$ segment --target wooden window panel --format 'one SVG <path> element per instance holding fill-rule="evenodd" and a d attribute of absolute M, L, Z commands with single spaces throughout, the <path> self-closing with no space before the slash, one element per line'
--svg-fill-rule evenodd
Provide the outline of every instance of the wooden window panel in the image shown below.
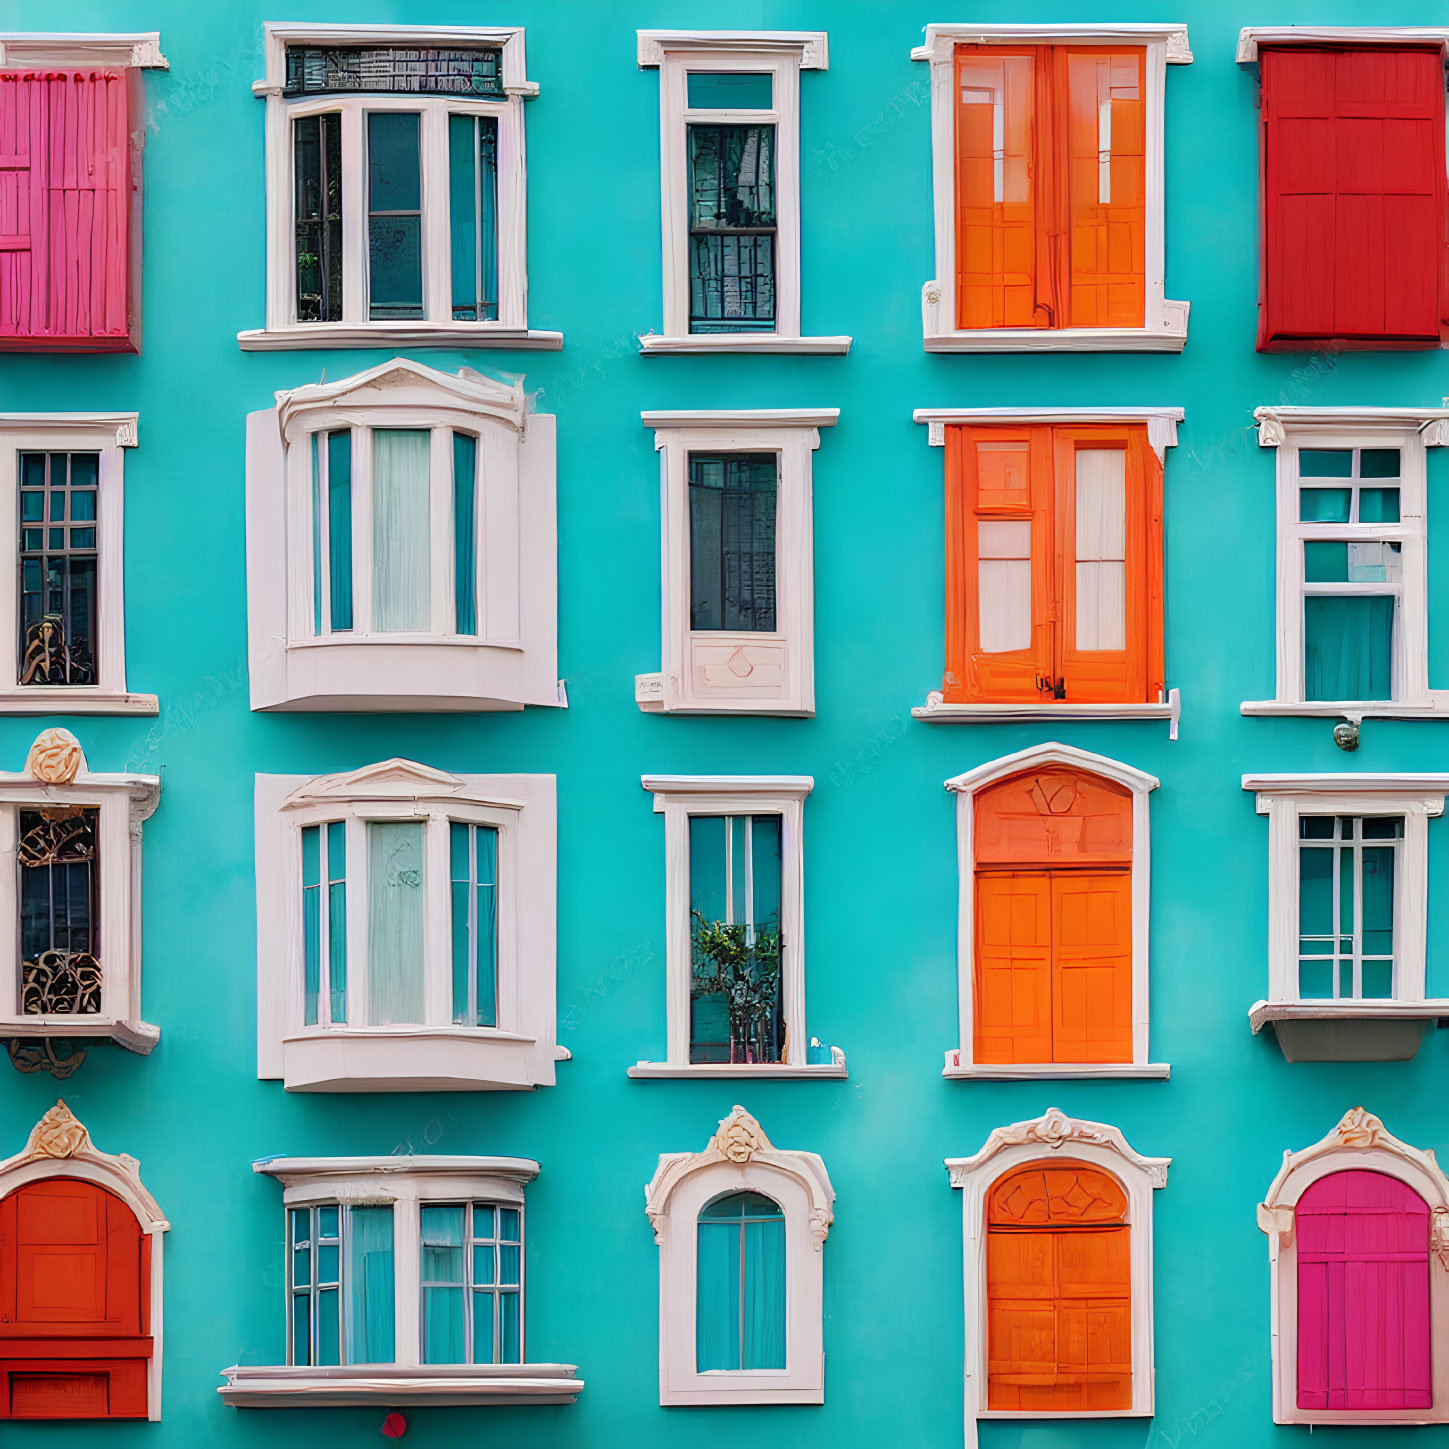
<path fill-rule="evenodd" d="M 1361 50 L 1267 47 L 1261 53 L 1264 229 L 1259 348 L 1321 342 L 1438 345 L 1444 329 L 1446 216 L 1444 78 L 1439 50 L 1380 47 Z"/>
<path fill-rule="evenodd" d="M 1032 874 L 980 874 L 976 880 L 975 1021 L 975 1060 L 988 1063 L 1043 1062 L 1052 1060 L 1052 1025 L 1051 880 L 1046 873 Z"/>

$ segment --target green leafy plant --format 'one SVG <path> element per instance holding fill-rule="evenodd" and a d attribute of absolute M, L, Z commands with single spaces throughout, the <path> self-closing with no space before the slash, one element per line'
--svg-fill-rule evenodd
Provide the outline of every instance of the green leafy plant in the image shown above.
<path fill-rule="evenodd" d="M 780 1060 L 778 1010 L 782 937 L 774 925 L 749 925 L 710 920 L 697 910 L 692 913 L 692 957 L 691 996 L 694 1001 L 713 996 L 723 996 L 729 1027 L 730 1062 L 772 1062 Z"/>

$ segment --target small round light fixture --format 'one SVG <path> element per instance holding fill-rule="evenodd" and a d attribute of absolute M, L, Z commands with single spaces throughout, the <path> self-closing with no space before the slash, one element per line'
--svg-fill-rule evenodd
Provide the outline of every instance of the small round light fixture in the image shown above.
<path fill-rule="evenodd" d="M 407 1425 L 405 1417 L 397 1411 L 392 1411 L 386 1415 L 380 1427 L 381 1434 L 391 1439 L 398 1439 L 404 1436 L 407 1430 Z"/>
<path fill-rule="evenodd" d="M 1333 741 L 1341 749 L 1347 752 L 1354 752 L 1359 748 L 1360 738 L 1360 727 L 1358 722 L 1353 720 L 1346 720 L 1335 725 L 1333 731 Z"/>

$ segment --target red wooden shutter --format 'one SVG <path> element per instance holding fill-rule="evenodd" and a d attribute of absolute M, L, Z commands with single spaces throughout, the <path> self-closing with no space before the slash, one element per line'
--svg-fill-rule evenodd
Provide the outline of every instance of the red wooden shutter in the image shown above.
<path fill-rule="evenodd" d="M 1259 348 L 1315 345 L 1328 341 L 1374 345 L 1439 345 L 1443 317 L 1446 209 L 1444 71 L 1439 49 L 1373 47 L 1360 50 L 1290 47 L 1261 50 L 1264 251 Z"/>
<path fill-rule="evenodd" d="M 130 80 L 125 70 L 0 71 L 0 345 L 26 350 L 133 350 L 130 229 Z"/>

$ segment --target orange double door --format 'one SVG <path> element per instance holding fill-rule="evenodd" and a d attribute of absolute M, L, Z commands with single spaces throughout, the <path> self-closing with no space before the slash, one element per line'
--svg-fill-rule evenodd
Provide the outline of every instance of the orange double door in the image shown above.
<path fill-rule="evenodd" d="M 147 1369 L 152 1350 L 149 1319 L 149 1242 L 128 1206 L 101 1187 L 69 1177 L 30 1182 L 0 1202 L 0 1419 L 146 1418 L 147 1414 Z"/>

